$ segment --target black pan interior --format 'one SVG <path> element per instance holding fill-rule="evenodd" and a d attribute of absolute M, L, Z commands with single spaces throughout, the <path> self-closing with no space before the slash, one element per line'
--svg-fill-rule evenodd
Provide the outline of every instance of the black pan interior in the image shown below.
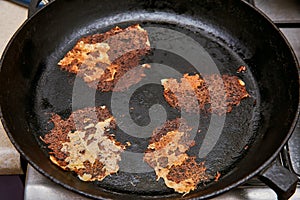
<path fill-rule="evenodd" d="M 259 104 L 257 92 L 258 90 L 250 71 L 239 74 L 236 72 L 240 65 L 246 65 L 239 56 L 229 49 L 222 43 L 203 31 L 199 31 L 194 36 L 201 44 L 213 57 L 219 68 L 221 74 L 237 75 L 244 80 L 251 97 L 245 100 L 229 114 L 226 116 L 225 125 L 218 143 L 206 158 L 200 160 L 205 162 L 209 172 L 214 176 L 217 171 L 225 174 L 242 155 L 250 142 L 254 140 L 256 132 L 255 126 L 259 123 L 259 114 L 258 110 Z M 56 57 L 50 55 L 51 59 L 47 60 L 43 69 L 38 75 L 33 92 L 34 99 L 32 107 L 32 128 L 36 128 L 36 139 L 45 150 L 48 147 L 38 138 L 49 132 L 53 125 L 48 121 L 52 113 L 57 113 L 66 119 L 73 110 L 89 107 L 107 105 L 111 110 L 111 92 L 95 92 L 85 84 L 82 80 L 78 80 L 77 84 L 88 94 L 95 93 L 95 97 L 88 95 L 80 94 L 81 100 L 75 108 L 72 100 L 73 96 L 75 76 L 63 71 L 58 68 L 56 64 L 65 54 L 61 54 Z M 163 96 L 163 87 L 159 84 L 146 84 L 136 90 L 131 97 L 128 105 L 122 101 L 122 105 L 132 109 L 131 114 L 132 119 L 141 126 L 149 123 L 150 119 L 148 111 L 150 107 L 156 104 L 162 104 L 167 113 L 167 119 L 171 120 L 182 116 L 179 111 L 169 106 Z M 126 173 L 121 170 L 117 175 L 113 175 L 98 183 L 97 184 L 104 188 L 126 192 L 134 192 L 146 194 L 155 194 L 172 193 L 171 189 L 168 190 L 161 179 L 157 184 L 154 172 L 133 175 L 130 173 Z M 194 73 L 198 71 L 187 61 L 183 58 L 170 52 L 153 49 L 150 55 L 145 57 L 142 62 L 149 63 L 160 63 L 174 68 L 182 74 L 187 73 Z M 149 138 L 137 138 L 130 135 L 130 134 L 119 130 L 115 133 L 117 140 L 123 143 L 130 141 L 132 145 L 126 150 L 131 152 L 140 153 L 145 152 L 148 144 Z M 202 132 L 195 137 L 196 144 L 188 153 L 196 156 L 209 127 L 211 118 L 211 114 L 207 113 L 201 113 L 198 129 Z M 147 26 L 170 28 L 189 34 L 190 30 L 170 23 L 156 23 L 143 21 L 143 27 L 147 29 Z M 146 73 L 145 81 L 154 79 L 153 76 L 158 76 L 171 79 L 170 75 L 149 73 Z M 114 24 L 122 27 L 126 27 L 133 24 L 140 23 L 142 21 L 134 21 L 127 23 L 122 23 Z M 94 31 L 96 32 L 105 32 L 107 27 L 100 29 Z M 72 44 L 65 47 L 66 51 L 72 48 Z M 119 119 L 118 123 L 122 123 L 122 118 Z M 96 101 L 89 101 L 92 97 Z M 197 116 L 190 115 L 191 119 Z"/>
<path fill-rule="evenodd" d="M 51 124 L 47 123 L 52 112 L 67 118 L 74 109 L 105 104 L 109 107 L 111 93 L 102 93 L 96 92 L 94 97 L 82 96 L 86 98 L 95 98 L 95 102 L 84 101 L 72 109 L 72 94 L 75 77 L 59 69 L 56 64 L 74 45 L 79 38 L 86 35 L 105 32 L 116 26 L 125 27 L 138 23 L 144 28 L 151 27 L 160 27 L 175 30 L 189 36 L 199 43 L 211 55 L 221 74 L 238 75 L 246 84 L 251 97 L 244 100 L 227 115 L 222 134 L 213 150 L 201 161 L 205 161 L 209 173 L 213 176 L 218 171 L 223 174 L 220 181 L 198 186 L 198 190 L 184 197 L 188 198 L 203 195 L 211 195 L 217 190 L 223 189 L 245 178 L 272 156 L 286 138 L 296 112 L 298 103 L 298 76 L 293 55 L 280 34 L 265 19 L 244 3 L 233 1 L 192 1 L 188 4 L 183 1 L 122 1 L 112 3 L 108 1 L 82 1 L 78 0 L 71 3 L 67 1 L 58 1 L 51 4 L 27 23 L 15 38 L 7 52 L 1 68 L 1 87 L 6 88 L 5 92 L 1 97 L 1 108 L 11 139 L 27 159 L 38 169 L 52 179 L 69 188 L 93 197 L 117 197 L 120 193 L 125 198 L 136 195 L 147 197 L 148 195 L 160 197 L 181 197 L 165 186 L 162 180 L 156 182 L 154 172 L 140 174 L 121 172 L 106 178 L 103 182 L 89 183 L 80 182 L 72 173 L 62 171 L 48 161 L 47 148 L 39 138 L 51 130 Z M 137 89 L 131 98 L 129 107 L 134 107 L 131 116 L 138 125 L 147 125 L 150 120 L 148 109 L 155 104 L 161 104 L 166 111 L 168 120 L 181 116 L 180 112 L 168 106 L 162 95 L 162 86 L 155 84 L 149 84 Z M 152 48 L 152 53 L 144 58 L 144 62 L 165 64 L 182 73 L 195 73 L 195 69 L 187 60 L 170 52 Z M 189 155 L 196 155 L 207 132 L 209 121 L 213 116 L 203 112 L 200 116 L 199 128 L 202 132 L 195 137 L 196 145 L 189 151 Z M 130 140 L 133 145 L 127 151 L 142 152 L 146 149 L 148 139 L 137 139 L 119 130 L 116 134 L 117 139 L 124 142 Z M 237 73 L 237 68 L 242 65 L 248 66 L 246 73 Z M 81 86 L 88 94 L 91 89 L 79 80 Z M 147 74 L 146 79 L 155 74 Z"/>

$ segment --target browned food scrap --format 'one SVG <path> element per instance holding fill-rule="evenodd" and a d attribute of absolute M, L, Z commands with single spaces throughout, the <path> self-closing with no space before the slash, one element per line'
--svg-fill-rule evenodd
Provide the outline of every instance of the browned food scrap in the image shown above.
<path fill-rule="evenodd" d="M 245 72 L 247 70 L 246 66 L 242 65 L 238 68 L 237 73 Z"/>
<path fill-rule="evenodd" d="M 190 157 L 186 152 L 189 148 L 195 144 L 194 140 L 190 138 L 190 129 L 184 122 L 179 119 L 176 119 L 171 121 L 167 121 L 162 127 L 158 128 L 154 131 L 144 156 L 144 160 L 153 168 L 157 176 L 157 180 L 163 178 L 165 183 L 168 187 L 173 188 L 176 192 L 183 193 L 188 193 L 192 190 L 196 189 L 198 183 L 208 180 L 208 176 L 205 172 L 205 168 L 203 163 L 198 164 L 195 160 L 195 157 Z"/>
<path fill-rule="evenodd" d="M 219 172 L 217 172 L 215 177 L 215 181 L 218 181 L 221 176 L 221 173 Z"/>
<path fill-rule="evenodd" d="M 62 60 L 60 60 L 58 64 L 60 68 L 69 72 L 77 74 L 80 77 L 91 87 L 103 91 L 112 91 L 117 82 L 121 77 L 135 67 L 136 71 L 126 78 L 127 80 L 125 84 L 123 82 L 117 90 L 122 91 L 141 80 L 145 75 L 143 70 L 150 66 L 139 66 L 140 59 L 150 51 L 150 45 L 147 32 L 137 24 L 124 29 L 116 27 L 105 33 L 101 34 L 96 34 L 82 38 L 76 44 L 73 49 L 68 52 Z"/>
<path fill-rule="evenodd" d="M 54 124 L 54 128 L 41 139 L 46 143 L 51 151 L 50 153 L 50 160 L 63 169 L 73 171 L 78 174 L 79 178 L 84 181 L 89 181 L 102 180 L 107 176 L 111 174 L 116 173 L 119 169 L 118 163 L 121 159 L 120 154 L 124 151 L 125 146 L 118 142 L 116 140 L 108 131 L 116 128 L 116 123 L 114 117 L 110 114 L 108 109 L 104 106 L 93 108 L 87 108 L 73 112 L 68 119 L 64 120 L 60 116 L 56 114 L 52 116 L 51 120 Z"/>
<path fill-rule="evenodd" d="M 203 162 L 199 163 L 196 162 L 195 157 L 188 157 L 187 159 L 183 161 L 180 165 L 174 165 L 170 168 L 166 178 L 165 181 L 167 186 L 175 189 L 175 191 L 182 193 L 187 193 L 192 190 L 196 189 L 198 183 L 202 182 L 209 181 L 209 177 L 206 173 L 206 169 Z"/>
<path fill-rule="evenodd" d="M 209 100 L 209 92 L 203 79 L 200 78 L 198 74 L 197 74 L 193 76 L 189 76 L 188 74 L 184 74 L 183 78 L 181 78 L 181 82 L 179 82 L 175 79 L 171 78 L 172 79 L 164 79 L 161 81 L 163 86 L 164 86 L 164 96 L 167 102 L 173 107 L 179 108 L 181 107 L 188 112 L 193 112 L 193 110 L 196 110 L 198 106 L 200 109 L 204 109 L 206 104 Z M 198 102 L 192 101 L 191 100 L 195 95 L 198 100 Z"/>
<path fill-rule="evenodd" d="M 167 102 L 173 107 L 177 108 L 181 108 L 188 112 L 194 113 L 199 111 L 199 109 L 221 115 L 227 112 L 231 112 L 232 108 L 240 104 L 241 100 L 249 96 L 249 95 L 245 87 L 245 83 L 236 76 L 223 75 L 221 76 L 216 74 L 205 76 L 205 78 L 200 77 L 198 74 L 192 75 L 184 74 L 179 83 L 178 80 L 172 78 L 168 79 L 164 79 L 161 81 L 164 88 L 164 96 Z M 189 100 L 195 95 L 197 99 L 197 102 Z"/>
<path fill-rule="evenodd" d="M 205 77 L 205 79 L 208 83 L 211 91 L 210 92 L 210 102 L 209 102 L 211 105 L 210 112 L 212 107 L 218 114 L 222 114 L 226 112 L 231 112 L 233 107 L 233 106 L 237 106 L 240 104 L 241 100 L 247 97 L 249 97 L 249 95 L 246 89 L 245 84 L 243 81 L 236 76 L 222 75 L 222 77 L 218 75 L 214 74 L 216 75 L 212 75 Z M 222 83 L 224 85 L 221 87 Z"/>

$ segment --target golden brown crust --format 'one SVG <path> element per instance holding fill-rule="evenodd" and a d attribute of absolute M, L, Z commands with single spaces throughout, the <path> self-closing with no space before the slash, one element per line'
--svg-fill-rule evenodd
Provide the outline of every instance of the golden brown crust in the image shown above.
<path fill-rule="evenodd" d="M 209 112 L 213 112 L 219 114 L 223 114 L 227 112 L 231 112 L 233 107 L 239 105 L 243 98 L 249 97 L 249 95 L 245 87 L 245 83 L 236 76 L 222 75 L 222 77 L 218 75 L 211 75 L 206 77 L 205 78 L 205 79 L 209 85 L 211 91 L 209 101 L 210 105 Z"/>
<path fill-rule="evenodd" d="M 171 121 L 167 121 L 163 126 L 156 129 L 153 133 L 147 149 L 144 156 L 144 160 L 153 168 L 157 176 L 157 180 L 163 178 L 165 183 L 168 187 L 173 188 L 176 192 L 183 193 L 189 193 L 190 191 L 195 189 L 200 182 L 207 181 L 209 178 L 205 171 L 206 169 L 203 163 L 198 164 L 195 160 L 195 157 L 190 157 L 186 152 L 189 148 L 195 145 L 195 141 L 191 137 L 189 132 L 192 130 L 188 127 L 184 121 L 179 119 L 176 119 Z"/>
<path fill-rule="evenodd" d="M 119 91 L 123 91 L 132 85 L 140 81 L 142 77 L 140 76 L 145 68 L 139 65 L 141 57 L 147 54 L 150 49 L 150 45 L 147 32 L 138 25 L 134 25 L 124 29 L 118 27 L 114 28 L 107 32 L 102 34 L 96 34 L 82 38 L 77 42 L 73 49 L 68 52 L 62 60 L 60 60 L 58 64 L 60 68 L 69 72 L 77 74 L 80 77 L 91 87 L 103 91 L 112 91 L 119 79 L 133 68 L 138 68 L 139 72 L 131 74 L 129 81 L 120 85 L 118 88 Z"/>
<path fill-rule="evenodd" d="M 73 112 L 68 119 L 64 120 L 60 116 L 56 114 L 52 116 L 51 120 L 54 124 L 53 129 L 48 133 L 45 136 L 42 140 L 46 143 L 51 151 L 50 153 L 50 160 L 55 164 L 59 166 L 63 169 L 73 171 L 78 174 L 79 178 L 84 181 L 88 181 L 103 180 L 106 176 L 117 172 L 119 169 L 118 163 L 121 159 L 120 155 L 126 147 L 118 142 L 116 140 L 113 136 L 108 134 L 108 131 L 115 129 L 116 125 L 115 119 L 111 115 L 106 107 L 102 106 L 103 107 L 87 108 Z"/>
<path fill-rule="evenodd" d="M 197 185 L 201 182 L 209 181 L 210 177 L 207 175 L 206 171 L 206 167 L 204 166 L 204 162 L 198 163 L 196 161 L 196 157 L 188 157 L 187 159 L 183 161 L 180 165 L 174 165 L 170 168 L 168 173 L 165 178 L 167 178 L 166 183 L 169 187 L 173 187 L 176 191 L 183 193 L 188 193 L 192 190 L 196 189 Z"/>
<path fill-rule="evenodd" d="M 240 104 L 241 100 L 249 96 L 249 95 L 245 87 L 245 83 L 236 76 L 222 75 L 222 76 L 214 74 L 212 75 L 208 75 L 203 78 L 198 75 L 191 75 L 185 74 L 179 83 L 176 79 L 166 79 L 162 80 L 162 84 L 164 87 L 164 95 L 165 99 L 172 107 L 184 109 L 187 112 L 196 113 L 202 110 L 206 112 L 210 112 L 221 115 L 227 112 L 231 112 L 232 108 Z M 192 97 L 197 97 L 197 101 L 191 101 Z"/>

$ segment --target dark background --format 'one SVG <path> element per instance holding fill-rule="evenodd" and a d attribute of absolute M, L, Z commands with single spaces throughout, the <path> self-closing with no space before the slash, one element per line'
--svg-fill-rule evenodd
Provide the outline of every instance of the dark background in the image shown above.
<path fill-rule="evenodd" d="M 20 175 L 1 175 L 0 178 L 0 199 L 3 200 L 22 200 L 24 195 L 24 180 L 23 175 L 19 176 Z"/>

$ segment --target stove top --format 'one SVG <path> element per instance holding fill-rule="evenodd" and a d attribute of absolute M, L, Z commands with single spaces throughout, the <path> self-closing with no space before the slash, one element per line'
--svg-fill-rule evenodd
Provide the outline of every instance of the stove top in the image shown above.
<path fill-rule="evenodd" d="M 255 5 L 277 24 L 292 46 L 297 57 L 300 61 L 300 0 L 254 0 Z M 26 174 L 25 193 L 24 200 L 43 199 L 89 199 L 65 189 L 62 187 L 54 183 L 39 173 L 29 165 L 28 166 Z M 254 177 L 245 184 L 213 199 L 228 199 L 235 200 L 233 199 L 259 200 L 276 199 L 276 195 L 274 191 Z M 300 144 L 300 123 L 298 123 L 291 138 L 278 157 L 277 161 L 300 177 L 300 154 L 299 150 Z M 5 148 L 13 152 L 17 162 L 19 161 L 12 146 L 8 144 L 6 135 L 0 124 L 0 139 L 5 138 Z M 298 187 L 295 194 L 290 198 L 293 200 L 300 199 L 300 183 L 298 183 Z M 12 173 L 20 173 L 20 165 L 15 166 L 8 164 L 8 168 L 16 168 Z M 4 149 L 4 144 L 0 142 L 0 153 L 2 156 L 2 149 Z M 5 2 L 4 3 L 0 1 L 0 5 L 1 11 L 3 6 L 7 6 Z M 24 9 L 18 8 L 24 18 Z M 1 171 L 1 158 L 0 160 L 0 174 L 6 174 Z M 8 17 L 17 17 L 12 14 Z M 3 44 L 8 41 L 0 41 Z M 21 24 L 16 23 L 15 27 Z M 0 54 L 2 50 L 0 44 Z M 10 173 L 9 170 L 4 172 Z"/>

